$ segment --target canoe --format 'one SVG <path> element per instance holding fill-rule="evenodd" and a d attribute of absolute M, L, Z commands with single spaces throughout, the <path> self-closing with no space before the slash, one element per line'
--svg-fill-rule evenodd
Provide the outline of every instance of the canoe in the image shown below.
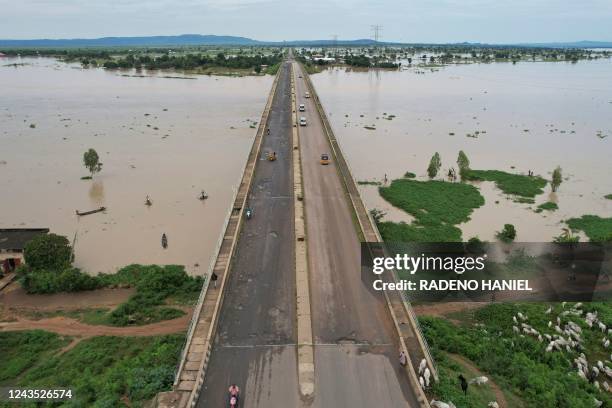
<path fill-rule="evenodd" d="M 100 208 L 93 210 L 81 212 L 78 210 L 76 210 L 76 214 L 79 216 L 83 216 L 92 214 L 104 211 L 106 210 L 106 207 L 100 207 Z"/>

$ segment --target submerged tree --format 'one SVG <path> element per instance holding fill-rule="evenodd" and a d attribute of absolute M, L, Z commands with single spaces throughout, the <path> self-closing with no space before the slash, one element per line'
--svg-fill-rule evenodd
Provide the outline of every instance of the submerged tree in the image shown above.
<path fill-rule="evenodd" d="M 511 224 L 505 224 L 502 230 L 500 231 L 496 234 L 498 238 L 499 239 L 504 242 L 509 243 L 513 241 L 516 237 L 516 231 L 515 227 Z"/>
<path fill-rule="evenodd" d="M 430 161 L 429 165 L 427 169 L 428 176 L 433 179 L 437 174 L 442 165 L 441 158 L 438 152 L 436 152 L 432 157 Z"/>
<path fill-rule="evenodd" d="M 461 178 L 465 177 L 466 172 L 470 170 L 470 162 L 466 154 L 461 150 L 458 155 L 457 162 L 459 169 L 459 171 Z"/>
<path fill-rule="evenodd" d="M 99 160 L 99 155 L 94 149 L 90 148 L 89 150 L 84 153 L 83 160 L 85 167 L 90 171 L 92 178 L 95 173 L 100 171 L 102 167 L 102 163 Z"/>
<path fill-rule="evenodd" d="M 562 170 L 560 166 L 556 167 L 552 174 L 551 187 L 553 192 L 556 192 L 558 188 L 562 182 Z"/>

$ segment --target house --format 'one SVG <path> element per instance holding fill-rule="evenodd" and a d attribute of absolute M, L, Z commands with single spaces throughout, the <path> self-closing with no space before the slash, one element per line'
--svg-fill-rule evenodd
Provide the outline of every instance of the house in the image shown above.
<path fill-rule="evenodd" d="M 15 228 L 11 229 L 0 229 L 0 277 L 3 273 L 7 273 L 12 271 L 24 262 L 23 252 L 27 243 L 35 237 L 41 234 L 45 234 L 49 232 L 49 228 Z"/>

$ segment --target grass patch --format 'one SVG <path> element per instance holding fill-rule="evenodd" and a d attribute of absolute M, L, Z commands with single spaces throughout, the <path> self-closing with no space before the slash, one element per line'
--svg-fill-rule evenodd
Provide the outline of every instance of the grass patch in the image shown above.
<path fill-rule="evenodd" d="M 603 197 L 610 200 L 612 200 L 612 194 L 608 194 Z"/>
<path fill-rule="evenodd" d="M 550 320 L 554 320 L 563 309 L 560 304 L 553 304 L 554 310 L 550 316 L 543 312 L 551 305 L 540 303 L 526 303 L 516 304 L 506 303 L 489 305 L 473 312 L 473 320 L 482 326 L 477 327 L 470 323 L 457 326 L 444 319 L 431 317 L 420 317 L 420 321 L 429 344 L 435 355 L 445 351 L 465 356 L 486 373 L 492 376 L 501 387 L 510 391 L 524 400 L 526 406 L 541 407 L 593 407 L 593 397 L 604 402 L 604 406 L 609 406 L 612 402 L 612 396 L 603 390 L 598 390 L 592 385 L 578 376 L 573 366 L 573 359 L 578 356 L 578 351 L 568 351 L 545 352 L 548 341 L 540 342 L 533 336 L 515 334 L 512 329 L 513 323 L 512 316 L 520 311 L 530 317 L 528 323 L 540 332 L 552 335 L 556 332 L 546 324 Z M 584 322 L 584 317 L 563 317 L 564 321 L 573 320 L 582 327 L 585 353 L 591 365 L 599 359 L 605 360 L 608 353 L 601 344 L 601 333 L 596 329 L 590 329 Z M 606 323 L 611 323 L 609 319 L 612 308 L 609 303 L 584 304 L 584 309 L 588 311 L 599 310 L 599 317 Z M 470 387 L 469 394 L 475 387 Z"/>
<path fill-rule="evenodd" d="M 592 242 L 607 242 L 612 241 L 612 217 L 604 218 L 594 215 L 584 215 L 579 218 L 572 218 L 565 221 L 568 226 L 573 230 L 582 230 Z"/>
<path fill-rule="evenodd" d="M 416 174 L 412 172 L 409 172 L 409 171 L 404 174 L 404 178 L 406 178 L 411 179 L 416 178 Z"/>
<path fill-rule="evenodd" d="M 558 205 L 556 203 L 552 202 L 549 201 L 539 205 L 535 211 L 535 212 L 539 213 L 546 210 L 547 211 L 554 211 L 558 209 Z"/>
<path fill-rule="evenodd" d="M 263 72 L 266 74 L 272 75 L 276 75 L 281 65 L 281 62 L 274 64 L 267 67 Z"/>
<path fill-rule="evenodd" d="M 536 201 L 532 198 L 520 197 L 515 197 L 517 198 L 513 199 L 513 202 L 523 204 L 534 204 L 535 202 Z"/>
<path fill-rule="evenodd" d="M 92 178 L 92 176 L 84 176 L 79 179 L 83 180 L 91 180 Z"/>
<path fill-rule="evenodd" d="M 477 188 L 469 184 L 455 183 L 449 183 L 441 181 L 418 181 L 407 179 L 394 180 L 388 187 L 379 187 L 379 191 L 382 197 L 393 205 L 405 211 L 415 217 L 415 221 L 411 224 L 401 223 L 383 222 L 379 224 L 380 231 L 385 241 L 406 242 L 440 242 L 461 241 L 461 230 L 454 225 L 470 220 L 469 216 L 474 209 L 484 205 L 484 200 Z"/>
<path fill-rule="evenodd" d="M 360 185 L 372 185 L 379 186 L 383 184 L 379 181 L 370 181 L 364 180 L 366 181 L 358 181 L 357 184 Z"/>
<path fill-rule="evenodd" d="M 37 388 L 73 388 L 75 399 L 70 406 L 107 407 L 142 406 L 144 402 L 152 398 L 159 392 L 171 389 L 174 372 L 184 339 L 183 334 L 154 337 L 114 337 L 102 336 L 84 340 L 66 353 L 53 355 L 67 340 L 54 334 L 38 331 L 0 333 L 0 344 L 10 346 L 11 355 L 7 360 L 4 356 L 0 364 L 1 384 Z M 30 357 L 31 362 L 25 365 L 18 360 Z M 37 351 L 36 355 L 29 356 L 31 351 Z"/>
<path fill-rule="evenodd" d="M 546 180 L 538 176 L 528 176 L 508 173 L 503 171 L 495 170 L 468 170 L 463 177 L 467 180 L 477 181 L 478 180 L 495 182 L 496 186 L 502 190 L 506 194 L 532 198 L 539 194 L 543 193 L 543 188 L 548 184 Z"/>

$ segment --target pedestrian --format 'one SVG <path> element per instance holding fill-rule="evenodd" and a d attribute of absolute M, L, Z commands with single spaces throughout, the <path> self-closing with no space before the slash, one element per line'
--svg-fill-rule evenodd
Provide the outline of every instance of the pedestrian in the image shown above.
<path fill-rule="evenodd" d="M 210 278 L 211 278 L 212 284 L 213 282 L 213 286 L 216 290 L 217 285 L 217 281 L 218 277 L 214 271 L 213 271 Z"/>
<path fill-rule="evenodd" d="M 407 359 L 406 355 L 403 350 L 401 350 L 399 356 L 399 361 L 401 366 L 404 367 L 407 365 Z"/>

